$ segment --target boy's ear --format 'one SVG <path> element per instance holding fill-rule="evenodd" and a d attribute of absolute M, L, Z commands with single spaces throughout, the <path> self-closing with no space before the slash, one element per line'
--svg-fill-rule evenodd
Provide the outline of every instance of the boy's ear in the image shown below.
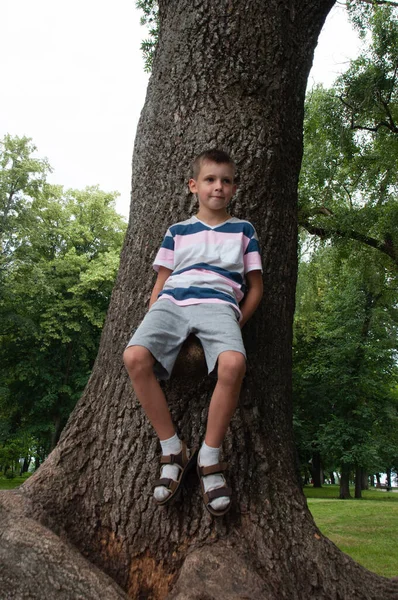
<path fill-rule="evenodd" d="M 191 178 L 189 181 L 189 188 L 192 194 L 197 192 L 197 187 L 196 180 L 195 180 Z"/>

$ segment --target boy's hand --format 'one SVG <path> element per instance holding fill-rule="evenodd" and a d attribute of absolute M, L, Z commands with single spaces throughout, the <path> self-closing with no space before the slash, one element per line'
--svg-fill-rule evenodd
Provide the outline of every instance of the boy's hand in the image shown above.
<path fill-rule="evenodd" d="M 246 279 L 248 287 L 248 291 L 240 307 L 242 316 L 239 322 L 241 329 L 253 314 L 258 306 L 263 295 L 263 285 L 262 272 L 259 270 L 254 270 L 246 273 Z"/>
<path fill-rule="evenodd" d="M 169 269 L 161 266 L 158 272 L 157 279 L 153 288 L 149 303 L 149 309 L 155 303 L 167 280 L 170 276 L 173 271 Z"/>

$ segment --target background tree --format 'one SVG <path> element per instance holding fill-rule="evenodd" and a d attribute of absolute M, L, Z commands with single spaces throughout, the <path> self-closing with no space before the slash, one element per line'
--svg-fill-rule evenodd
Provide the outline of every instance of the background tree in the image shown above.
<path fill-rule="evenodd" d="M 309 232 L 322 238 L 354 240 L 379 250 L 391 259 L 391 268 L 396 268 L 398 261 L 397 246 L 398 216 L 397 199 L 398 183 L 398 129 L 396 125 L 398 114 L 397 76 L 398 54 L 398 21 L 396 9 L 389 6 L 378 6 L 371 10 L 355 14 L 358 25 L 370 38 L 359 58 L 351 62 L 351 66 L 337 81 L 330 91 L 317 86 L 308 95 L 306 105 L 304 160 L 300 178 L 300 203 L 299 222 Z"/>
<path fill-rule="evenodd" d="M 50 186 L 45 180 L 49 169 L 47 162 L 32 158 L 33 146 L 29 139 L 6 137 L 3 142 L 2 168 L 0 175 L 3 185 L 2 206 L 4 238 L 1 303 L 0 359 L 2 367 L 0 377 L 0 411 L 8 432 L 3 447 L 16 437 L 34 436 L 38 450 L 36 458 L 43 459 L 55 445 L 70 413 L 86 384 L 93 364 L 119 261 L 119 254 L 124 235 L 125 224 L 114 208 L 115 194 L 107 194 L 94 187 L 81 191 L 63 191 L 61 187 Z"/>
<path fill-rule="evenodd" d="M 295 408 L 298 420 L 307 433 L 307 448 L 310 443 L 328 464 L 339 465 L 342 475 L 340 497 L 349 497 L 348 480 L 352 470 L 356 473 L 356 498 L 361 496 L 362 473 L 381 462 L 378 451 L 386 437 L 381 433 L 385 428 L 395 437 L 391 430 L 397 419 L 390 422 L 390 416 L 396 409 L 394 394 L 397 378 L 396 362 L 397 342 L 396 287 L 384 265 L 385 260 L 366 247 L 344 248 L 327 246 L 313 255 L 310 262 L 304 262 L 301 266 L 302 273 L 298 290 L 295 333 L 294 356 Z"/>
<path fill-rule="evenodd" d="M 338 80 L 333 89 L 325 90 L 322 86 L 314 87 L 307 96 L 304 126 L 305 139 L 303 163 L 300 178 L 300 198 L 299 223 L 312 235 L 311 248 L 324 247 L 326 239 L 335 248 L 340 259 L 349 264 L 343 254 L 350 253 L 360 261 L 354 266 L 352 279 L 347 283 L 339 273 L 336 298 L 345 296 L 352 313 L 351 317 L 343 305 L 334 323 L 325 296 L 324 287 L 329 277 L 320 274 L 319 257 L 332 257 L 330 248 L 317 253 L 310 266 L 302 263 L 298 287 L 299 293 L 296 321 L 296 428 L 300 433 L 301 458 L 307 463 L 311 455 L 313 465 L 319 464 L 320 424 L 328 423 L 328 429 L 322 432 L 323 460 L 335 461 L 328 453 L 328 446 L 339 449 L 336 454 L 345 457 L 345 490 L 341 495 L 348 495 L 349 460 L 357 463 L 357 483 L 360 479 L 357 460 L 368 463 L 376 458 L 374 431 L 380 431 L 377 426 L 369 431 L 372 417 L 378 423 L 385 412 L 383 406 L 379 406 L 379 416 L 367 411 L 368 426 L 363 422 L 362 434 L 367 431 L 367 442 L 354 443 L 355 433 L 361 431 L 357 413 L 351 426 L 344 415 L 337 421 L 334 402 L 326 403 L 330 391 L 339 381 L 338 370 L 330 377 L 332 365 L 341 358 L 340 370 L 343 374 L 353 355 L 344 356 L 341 350 L 347 347 L 350 326 L 356 322 L 352 315 L 361 315 L 363 306 L 359 290 L 369 286 L 369 271 L 382 273 L 387 269 L 380 287 L 373 299 L 376 304 L 384 294 L 384 300 L 390 296 L 391 306 L 384 306 L 393 322 L 395 300 L 391 293 L 394 284 L 390 277 L 396 267 L 397 173 L 398 146 L 393 120 L 397 110 L 396 68 L 398 55 L 397 17 L 389 2 L 374 6 L 351 3 L 352 16 L 363 37 L 367 39 L 362 54 Z M 368 290 L 368 318 L 358 330 L 366 340 L 367 323 L 373 322 L 372 292 Z M 388 259 L 384 261 L 371 252 L 365 253 L 368 275 L 363 271 L 362 245 L 377 249 Z M 380 340 L 376 336 L 368 340 L 376 351 Z M 343 327 L 347 337 L 341 336 L 340 344 L 333 348 L 333 339 L 338 340 Z M 352 390 L 358 390 L 356 375 L 352 371 Z M 358 268 L 363 280 L 358 288 Z M 325 346 L 334 353 L 329 357 L 325 353 Z M 381 374 L 383 356 L 377 362 Z M 355 494 L 360 496 L 360 488 L 357 484 Z M 352 282 L 358 290 L 353 294 Z M 320 485 L 319 472 L 315 483 Z M 356 460 L 351 450 L 355 447 Z M 392 362 L 388 358 L 385 368 Z"/>
<path fill-rule="evenodd" d="M 18 507 L 63 536 L 122 585 L 130 597 L 175 598 L 223 597 L 280 598 L 396 597 L 398 584 L 371 574 L 346 557 L 318 532 L 306 505 L 295 466 L 291 398 L 291 348 L 297 261 L 297 187 L 302 151 L 302 131 L 305 88 L 318 36 L 333 1 L 318 0 L 201 2 L 159 1 L 159 38 L 148 93 L 137 133 L 133 165 L 133 189 L 129 228 L 96 363 L 88 385 L 51 456 L 12 499 Z M 238 411 L 224 449 L 231 462 L 230 479 L 235 492 L 234 509 L 225 519 L 215 521 L 207 513 L 192 480 L 183 504 L 159 510 L 151 500 L 151 482 L 158 470 L 155 436 L 134 398 L 120 358 L 130 330 L 142 319 L 153 280 L 151 263 L 167 224 L 187 216 L 194 209 L 194 199 L 185 191 L 190 160 L 206 146 L 226 146 L 237 159 L 241 186 L 232 211 L 254 221 L 261 241 L 264 264 L 265 298 L 255 318 L 247 326 L 245 335 L 250 365 Z M 192 443 L 203 437 L 206 410 L 214 381 L 176 378 L 165 386 L 175 421 L 184 437 Z M 60 568 L 52 570 L 52 591 Z M 46 577 L 41 585 L 41 598 L 46 593 Z"/>

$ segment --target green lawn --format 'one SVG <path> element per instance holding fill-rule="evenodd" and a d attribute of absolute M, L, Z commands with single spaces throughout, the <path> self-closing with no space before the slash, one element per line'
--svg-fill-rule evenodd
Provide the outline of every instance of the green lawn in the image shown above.
<path fill-rule="evenodd" d="M 338 500 L 338 486 L 326 485 L 319 489 L 306 486 L 304 490 L 311 512 L 319 529 L 342 550 L 368 569 L 386 577 L 398 576 L 398 493 L 374 490 L 364 491 L 362 500 Z M 0 478 L 0 489 L 12 489 L 22 484 L 26 480 L 26 476 L 12 479 Z"/>
<path fill-rule="evenodd" d="M 31 474 L 25 474 L 24 476 L 20 477 L 19 476 L 12 479 L 9 479 L 3 476 L 0 476 L 0 490 L 14 489 L 15 488 L 21 485 L 30 475 Z"/>
<path fill-rule="evenodd" d="M 374 490 L 363 491 L 363 500 L 338 500 L 338 486 L 327 485 L 319 489 L 315 489 L 309 486 L 304 488 L 310 510 L 319 529 L 342 550 L 368 569 L 386 577 L 398 576 L 398 493 Z"/>

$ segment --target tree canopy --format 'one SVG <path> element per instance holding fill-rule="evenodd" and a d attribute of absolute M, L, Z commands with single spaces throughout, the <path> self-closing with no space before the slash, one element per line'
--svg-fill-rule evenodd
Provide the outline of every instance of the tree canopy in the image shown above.
<path fill-rule="evenodd" d="M 42 459 L 55 444 L 70 413 L 85 386 L 92 368 L 119 261 L 119 254 L 125 231 L 125 221 L 114 211 L 115 194 L 103 192 L 96 187 L 64 191 L 62 187 L 48 184 L 46 178 L 50 170 L 48 161 L 34 157 L 35 148 L 30 139 L 6 136 L 1 143 L 0 165 L 0 212 L 2 227 L 0 314 L 1 323 L 0 342 L 0 358 L 2 366 L 0 377 L 0 411 L 7 424 L 2 431 L 2 443 L 14 436 L 32 436 Z"/>
<path fill-rule="evenodd" d="M 310 233 L 324 239 L 339 239 L 354 240 L 379 250 L 390 258 L 390 268 L 396 269 L 398 262 L 398 205 L 396 201 L 398 188 L 398 130 L 396 124 L 398 116 L 397 77 L 398 51 L 398 16 L 396 10 L 389 6 L 381 6 L 365 11 L 368 40 L 359 58 L 352 61 L 348 70 L 338 78 L 334 86 L 329 91 L 318 85 L 310 91 L 306 100 L 306 116 L 304 124 L 304 154 L 300 180 L 300 202 L 299 223 Z M 364 27 L 364 15 L 360 21 L 357 15 L 358 27 Z"/>
<path fill-rule="evenodd" d="M 386 451 L 397 440 L 396 371 L 395 359 L 397 348 L 396 284 L 398 213 L 397 192 L 398 140 L 394 124 L 398 109 L 396 71 L 398 60 L 398 23 L 396 10 L 385 3 L 381 6 L 351 6 L 353 20 L 364 38 L 363 52 L 337 80 L 330 90 L 317 85 L 307 94 L 304 125 L 304 154 L 299 187 L 299 222 L 303 229 L 302 239 L 303 257 L 300 265 L 295 324 L 295 350 L 296 430 L 303 461 L 322 459 L 324 468 L 346 471 L 361 469 L 373 472 L 397 467 L 396 453 Z M 385 438 L 388 430 L 390 441 Z"/>

